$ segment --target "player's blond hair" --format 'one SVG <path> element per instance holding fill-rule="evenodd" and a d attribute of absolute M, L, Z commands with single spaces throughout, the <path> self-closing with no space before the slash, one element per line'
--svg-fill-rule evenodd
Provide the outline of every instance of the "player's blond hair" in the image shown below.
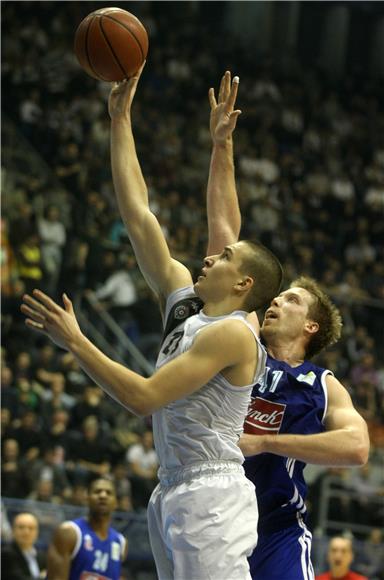
<path fill-rule="evenodd" d="M 341 335 L 342 323 L 342 319 L 339 310 L 333 303 L 327 294 L 323 291 L 315 280 L 309 277 L 301 276 L 290 283 L 290 288 L 297 287 L 307 290 L 313 298 L 313 303 L 309 306 L 308 317 L 319 324 L 319 329 L 317 333 L 313 334 L 306 350 L 306 357 L 311 358 L 327 347 L 337 342 Z"/>

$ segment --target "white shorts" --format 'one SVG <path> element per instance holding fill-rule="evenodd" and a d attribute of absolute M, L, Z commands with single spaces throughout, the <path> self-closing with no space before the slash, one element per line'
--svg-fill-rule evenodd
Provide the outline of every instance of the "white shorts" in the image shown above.
<path fill-rule="evenodd" d="M 215 462 L 179 472 L 183 480 L 174 485 L 165 485 L 161 483 L 155 488 L 148 506 L 148 522 L 151 545 L 156 565 L 159 580 L 251 580 L 247 558 L 252 554 L 257 542 L 258 511 L 254 486 L 245 476 L 242 466 L 229 462 Z"/>

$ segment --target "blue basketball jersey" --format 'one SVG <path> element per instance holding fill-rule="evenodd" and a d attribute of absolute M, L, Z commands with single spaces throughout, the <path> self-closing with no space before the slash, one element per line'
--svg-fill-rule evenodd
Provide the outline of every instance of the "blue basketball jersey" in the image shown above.
<path fill-rule="evenodd" d="M 314 434 L 324 431 L 323 421 L 327 405 L 327 392 L 325 382 L 325 376 L 332 373 L 307 361 L 295 368 L 268 355 L 264 377 L 253 387 L 252 397 L 244 427 L 245 433 L 258 434 Z M 255 484 L 259 510 L 259 534 L 270 533 L 295 524 L 298 516 L 305 521 L 306 510 L 305 503 L 307 488 L 303 475 L 305 463 L 288 457 L 281 457 L 267 452 L 246 459 L 244 466 L 247 477 Z"/>
<path fill-rule="evenodd" d="M 121 561 L 125 546 L 125 538 L 110 526 L 108 536 L 105 540 L 101 540 L 94 532 L 85 518 L 80 518 L 71 522 L 77 534 L 77 542 L 72 557 L 72 562 L 70 572 L 69 580 L 119 580 L 121 573 Z"/>

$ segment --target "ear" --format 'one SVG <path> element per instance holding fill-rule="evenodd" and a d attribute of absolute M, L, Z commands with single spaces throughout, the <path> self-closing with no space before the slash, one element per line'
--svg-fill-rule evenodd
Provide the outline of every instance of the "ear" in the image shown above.
<path fill-rule="evenodd" d="M 240 293 L 244 293 L 246 292 L 253 286 L 254 282 L 253 278 L 246 276 L 246 277 L 238 281 L 235 285 L 235 290 Z"/>
<path fill-rule="evenodd" d="M 305 324 L 304 325 L 304 329 L 307 333 L 312 335 L 319 331 L 319 324 L 316 322 L 312 320 L 306 320 Z"/>

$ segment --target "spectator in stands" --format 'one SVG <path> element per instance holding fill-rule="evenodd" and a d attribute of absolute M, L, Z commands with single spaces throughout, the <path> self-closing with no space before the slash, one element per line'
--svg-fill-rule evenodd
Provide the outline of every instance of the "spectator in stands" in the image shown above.
<path fill-rule="evenodd" d="M 133 340 L 137 341 L 137 326 L 134 316 L 134 307 L 138 297 L 135 283 L 132 272 L 136 264 L 134 257 L 128 254 L 124 254 L 117 257 L 114 253 L 110 252 L 111 259 L 113 260 L 112 272 L 104 281 L 102 285 L 95 290 L 95 297 L 101 302 L 100 307 L 106 310 Z"/>
<path fill-rule="evenodd" d="M 100 424 L 97 417 L 90 415 L 83 420 L 82 427 L 82 432 L 78 439 L 73 441 L 73 445 L 68 456 L 67 468 L 71 473 L 70 477 L 74 483 L 88 483 L 91 477 L 97 475 L 102 476 L 108 474 L 110 470 L 110 454 L 108 446 L 109 442 L 104 433 L 103 437 L 100 431 Z"/>
<path fill-rule="evenodd" d="M 330 540 L 328 548 L 328 562 L 330 567 L 329 571 L 316 576 L 316 580 L 368 580 L 368 578 L 360 575 L 350 570 L 354 557 L 353 547 L 351 539 L 340 536 L 336 536 Z"/>
<path fill-rule="evenodd" d="M 383 505 L 384 491 L 384 476 L 381 468 L 376 470 L 371 463 L 367 464 L 355 471 L 351 481 L 351 488 L 356 494 L 353 504 L 353 521 L 365 525 L 375 525 L 379 526 L 383 523 L 384 509 Z"/>
<path fill-rule="evenodd" d="M 370 580 L 384 580 L 384 552 L 383 531 L 379 528 L 373 528 L 368 537 L 364 543 L 359 556 L 359 562 L 356 567 L 361 574 L 365 574 Z"/>
<path fill-rule="evenodd" d="M 79 427 L 87 417 L 92 416 L 97 417 L 97 419 L 101 421 L 103 415 L 101 405 L 102 395 L 100 394 L 100 390 L 96 385 L 88 383 L 86 387 L 85 386 L 81 399 L 73 406 L 71 414 L 71 427 L 74 429 L 79 429 Z M 88 382 L 89 378 L 87 378 Z"/>
<path fill-rule="evenodd" d="M 73 484 L 71 495 L 67 502 L 71 505 L 81 507 L 87 507 L 87 487 L 83 484 Z"/>
<path fill-rule="evenodd" d="M 14 438 L 17 440 L 20 447 L 20 452 L 23 458 L 29 461 L 33 461 L 40 453 L 43 440 L 42 439 L 41 430 L 37 414 L 31 410 L 27 410 L 21 418 L 20 426 L 15 428 L 14 433 Z"/>
<path fill-rule="evenodd" d="M 40 478 L 36 481 L 31 492 L 28 497 L 28 500 L 32 500 L 38 502 L 44 502 L 50 504 L 61 504 L 61 497 L 54 494 L 53 480 L 46 477 L 46 472 L 40 473 Z"/>
<path fill-rule="evenodd" d="M 24 241 L 18 246 L 17 253 L 18 272 L 20 279 L 24 282 L 26 292 L 32 291 L 34 287 L 41 285 L 43 278 L 43 267 L 39 236 L 34 232 L 27 235 Z"/>
<path fill-rule="evenodd" d="M 34 379 L 44 387 L 49 388 L 52 380 L 58 375 L 58 365 L 57 352 L 51 344 L 44 343 L 38 345 L 37 351 L 32 362 L 32 370 Z"/>
<path fill-rule="evenodd" d="M 2 408 L 8 408 L 12 416 L 16 416 L 17 410 L 17 392 L 15 388 L 13 377 L 13 372 L 10 366 L 2 365 L 0 372 L 1 396 Z"/>
<path fill-rule="evenodd" d="M 51 495 L 57 498 L 68 499 L 71 494 L 71 490 L 65 470 L 61 449 L 53 447 L 49 444 L 42 453 L 42 457 L 36 460 L 28 471 L 28 477 L 30 481 L 29 487 L 33 488 L 36 482 L 42 481 L 51 482 L 52 491 Z M 41 501 L 53 501 L 47 497 L 47 486 L 43 491 L 43 495 L 45 499 L 41 499 Z M 37 495 L 42 498 L 41 488 L 36 496 L 30 495 L 30 498 L 37 499 Z"/>
<path fill-rule="evenodd" d="M 130 478 L 132 486 L 132 496 L 133 504 L 135 509 L 146 509 L 151 494 L 158 482 L 157 478 L 158 460 L 153 443 L 153 435 L 151 430 L 146 430 L 141 436 L 139 442 L 131 446 L 128 450 L 126 456 L 129 468 Z"/>
<path fill-rule="evenodd" d="M 16 439 L 11 438 L 3 440 L 3 446 L 1 462 L 1 484 L 3 497 L 10 497 L 21 498 L 25 497 L 29 490 L 28 481 L 26 475 L 26 471 L 23 462 L 20 457 L 19 445 Z"/>
<path fill-rule="evenodd" d="M 39 530 L 39 526 L 37 518 L 31 513 L 19 513 L 14 519 L 12 528 L 13 532 L 13 539 L 11 543 L 2 548 L 1 555 L 1 573 L 3 580 L 29 580 L 45 577 L 46 558 L 44 553 L 36 550 L 35 545 L 38 538 Z"/>
<path fill-rule="evenodd" d="M 46 424 L 43 433 L 43 438 L 44 442 L 48 442 L 55 447 L 62 447 L 65 456 L 67 454 L 70 447 L 72 436 L 71 438 L 71 433 L 68 428 L 69 419 L 70 417 L 68 412 L 63 409 L 53 411 L 52 417 L 46 417 Z"/>
<path fill-rule="evenodd" d="M 44 285 L 48 293 L 56 295 L 56 289 L 59 278 L 62 262 L 62 254 L 66 239 L 66 230 L 64 225 L 60 218 L 60 210 L 56 205 L 51 205 L 46 208 L 44 216 L 40 217 L 37 221 L 38 232 L 41 240 L 41 249 L 42 263 L 44 274 Z"/>
<path fill-rule="evenodd" d="M 52 415 L 55 410 L 64 409 L 68 411 L 73 407 L 76 401 L 75 398 L 66 393 L 65 384 L 65 376 L 58 372 L 55 377 L 51 381 L 50 389 L 43 391 L 42 396 L 43 403 L 42 404 L 42 413 L 43 417 L 48 418 Z"/>

